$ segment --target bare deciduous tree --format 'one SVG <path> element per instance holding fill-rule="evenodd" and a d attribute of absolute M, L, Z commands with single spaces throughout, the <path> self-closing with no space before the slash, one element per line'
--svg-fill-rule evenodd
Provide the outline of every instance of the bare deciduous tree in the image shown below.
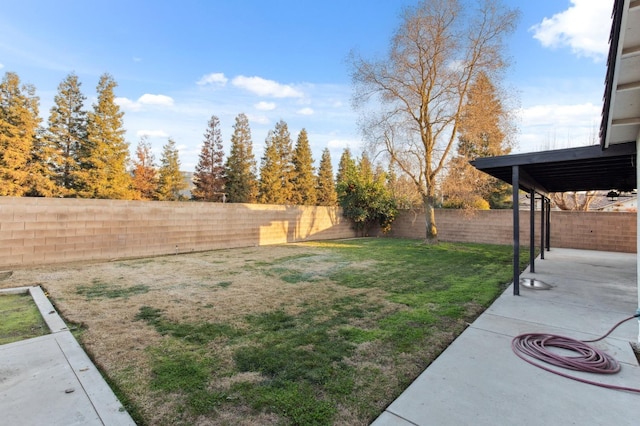
<path fill-rule="evenodd" d="M 588 211 L 592 202 L 594 201 L 597 196 L 597 191 L 589 191 L 585 192 L 573 192 L 551 193 L 550 198 L 553 204 L 561 210 L 578 211 Z"/>
<path fill-rule="evenodd" d="M 495 81 L 507 64 L 504 54 L 506 36 L 515 29 L 518 11 L 505 8 L 498 0 L 449 0 L 424 0 L 417 6 L 406 10 L 401 24 L 393 38 L 388 56 L 381 60 L 365 60 L 353 52 L 350 59 L 354 86 L 353 105 L 361 114 L 360 126 L 369 145 L 385 152 L 395 164 L 410 177 L 422 196 L 426 214 L 426 242 L 438 242 L 434 211 L 438 175 L 444 167 L 458 132 L 458 124 L 470 84 L 479 73 L 483 72 Z"/>

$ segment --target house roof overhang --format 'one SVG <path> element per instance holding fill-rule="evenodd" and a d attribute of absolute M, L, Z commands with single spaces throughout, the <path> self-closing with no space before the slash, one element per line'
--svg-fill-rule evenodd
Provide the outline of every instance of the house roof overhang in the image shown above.
<path fill-rule="evenodd" d="M 615 144 L 633 141 L 640 141 L 640 0 L 616 0 L 614 5 L 610 38 L 610 48 L 608 58 L 600 133 L 600 141 L 602 148 L 606 149 Z"/>

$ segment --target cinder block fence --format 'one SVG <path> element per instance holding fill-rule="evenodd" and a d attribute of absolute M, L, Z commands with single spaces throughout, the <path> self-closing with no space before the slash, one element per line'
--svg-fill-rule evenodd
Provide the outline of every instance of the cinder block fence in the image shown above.
<path fill-rule="evenodd" d="M 356 236 L 349 221 L 344 218 L 340 208 L 191 202 L 155 202 L 81 199 L 31 198 L 0 197 L 0 269 L 16 267 L 79 261 L 137 257 L 313 240 L 348 238 Z M 627 252 L 636 252 L 636 213 L 551 212 L 551 245 L 557 247 Z M 450 241 L 513 244 L 511 210 L 495 211 L 482 211 L 471 214 L 455 210 L 438 210 L 435 215 L 441 241 Z M 398 216 L 389 237 L 423 238 L 425 226 L 424 213 L 405 211 Z M 521 243 L 529 244 L 529 212 L 521 212 Z M 536 218 L 536 241 L 539 237 L 539 211 Z"/>
<path fill-rule="evenodd" d="M 147 256 L 227 248 L 276 244 L 299 241 L 346 238 L 356 236 L 350 224 L 336 208 L 190 202 L 157 202 L 81 199 L 31 198 L 0 197 L 0 267 L 48 264 L 65 262 Z"/>
<path fill-rule="evenodd" d="M 624 212 L 584 212 L 552 211 L 550 217 L 550 237 L 551 247 L 636 253 L 636 236 L 637 230 L 636 213 Z M 513 244 L 513 210 L 498 210 L 478 211 L 470 213 L 458 210 L 442 209 L 436 211 L 436 221 L 439 239 L 443 241 L 458 241 L 484 243 Z M 403 211 L 393 225 L 391 235 L 397 237 L 416 237 L 425 235 L 425 216 L 423 211 L 414 212 Z M 530 232 L 529 211 L 520 211 L 520 241 L 522 245 L 528 245 Z M 538 210 L 535 214 L 535 244 L 540 245 L 540 214 Z"/>

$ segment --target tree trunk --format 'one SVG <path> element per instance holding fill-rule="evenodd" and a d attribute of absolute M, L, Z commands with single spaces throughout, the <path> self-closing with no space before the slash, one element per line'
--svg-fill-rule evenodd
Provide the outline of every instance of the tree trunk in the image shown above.
<path fill-rule="evenodd" d="M 424 205 L 426 221 L 426 234 L 425 243 L 430 244 L 436 244 L 438 243 L 436 223 L 435 222 L 435 196 L 431 195 L 432 196 L 425 196 L 423 200 L 424 201 Z"/>

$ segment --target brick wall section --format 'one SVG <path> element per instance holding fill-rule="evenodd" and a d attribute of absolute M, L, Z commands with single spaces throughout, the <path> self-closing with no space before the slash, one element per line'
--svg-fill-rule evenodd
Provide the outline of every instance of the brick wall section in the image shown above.
<path fill-rule="evenodd" d="M 551 247 L 636 253 L 637 213 L 621 212 L 578 212 L 552 211 L 550 216 L 551 228 Z M 513 243 L 512 210 L 478 211 L 469 214 L 459 210 L 441 209 L 436 211 L 436 223 L 440 241 L 446 241 L 509 244 Z M 390 235 L 396 237 L 423 238 L 425 234 L 425 212 L 412 212 L 406 211 L 401 213 L 394 223 Z M 520 211 L 520 240 L 522 245 L 529 245 L 529 211 Z M 540 212 L 537 210 L 535 218 L 535 245 L 540 245 Z"/>
<path fill-rule="evenodd" d="M 0 268 L 68 262 L 158 255 L 226 248 L 265 245 L 308 240 L 347 238 L 355 236 L 350 224 L 337 208 L 183 202 L 155 202 L 108 200 L 0 197 Z"/>
<path fill-rule="evenodd" d="M 339 208 L 183 202 L 158 202 L 72 199 L 0 197 L 0 268 L 82 261 L 158 255 L 227 248 L 275 244 L 299 241 L 346 238 L 354 237 L 355 233 Z M 551 215 L 551 246 L 558 247 L 623 252 L 636 252 L 636 214 L 620 212 L 567 212 L 553 211 Z M 435 212 L 440 241 L 512 244 L 512 210 L 479 211 L 471 214 L 460 211 L 443 209 Z M 404 211 L 395 222 L 390 237 L 424 238 L 424 213 Z M 529 245 L 529 211 L 520 211 L 520 244 Z M 540 212 L 536 213 L 536 245 L 539 245 Z"/>

